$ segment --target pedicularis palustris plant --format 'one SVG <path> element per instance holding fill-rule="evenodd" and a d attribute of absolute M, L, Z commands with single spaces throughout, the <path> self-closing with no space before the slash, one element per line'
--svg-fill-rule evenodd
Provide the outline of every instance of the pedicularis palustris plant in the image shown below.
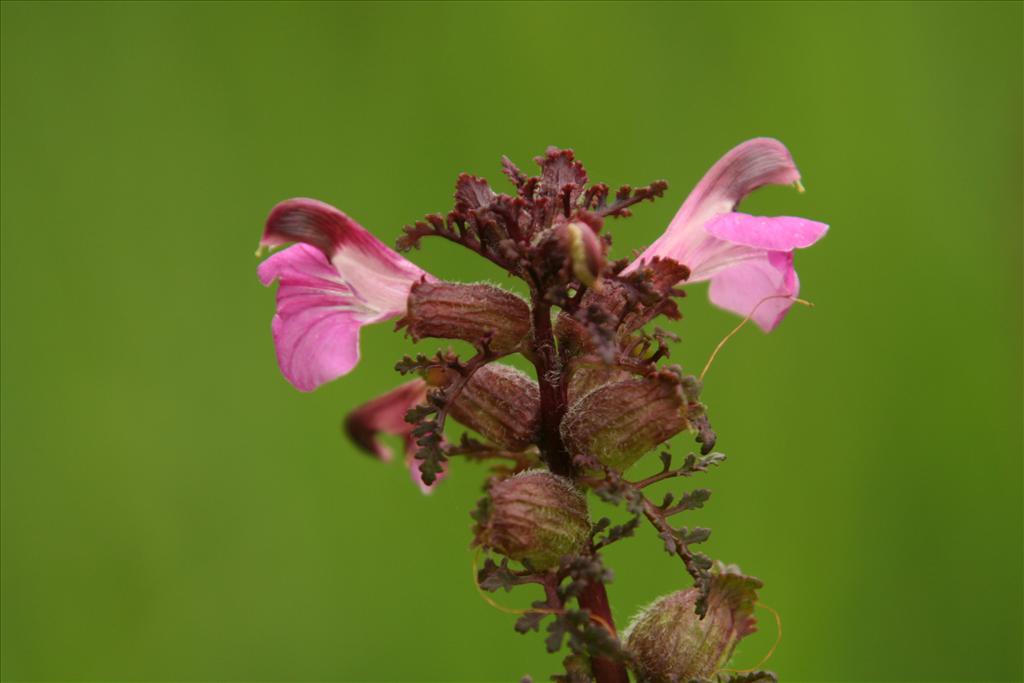
<path fill-rule="evenodd" d="M 445 476 L 452 457 L 492 463 L 483 497 L 473 512 L 473 544 L 488 553 L 476 579 L 488 592 L 535 584 L 543 595 L 514 623 L 517 632 L 546 629 L 548 651 L 568 648 L 560 681 L 628 682 L 628 670 L 642 681 L 775 680 L 768 672 L 730 673 L 725 667 L 739 641 L 752 631 L 758 581 L 693 549 L 710 535 L 706 528 L 677 526 L 676 515 L 703 506 L 711 492 L 702 488 L 652 501 L 647 487 L 671 478 L 694 476 L 723 461 L 701 397 L 702 380 L 668 361 L 673 334 L 653 325 L 659 318 L 678 319 L 682 285 L 708 280 L 711 301 L 771 331 L 784 318 L 799 292 L 792 252 L 815 243 L 828 229 L 823 223 L 792 217 L 755 217 L 735 210 L 749 192 L 765 184 L 799 184 L 799 172 L 785 146 L 764 137 L 736 146 L 708 171 L 659 238 L 636 258 L 613 260 L 609 255 L 608 222 L 630 216 L 633 205 L 661 197 L 668 185 L 662 180 L 640 188 L 592 183 L 571 151 L 552 148 L 536 159 L 541 174 L 530 177 L 505 158 L 502 169 L 516 192 L 500 195 L 483 179 L 463 174 L 456 181 L 454 210 L 407 225 L 396 246 L 408 252 L 430 236 L 455 242 L 526 283 L 528 300 L 492 284 L 445 282 L 413 265 L 339 210 L 310 198 L 284 201 L 272 210 L 260 245 L 266 247 L 297 243 L 265 259 L 257 271 L 263 283 L 280 282 L 272 328 L 281 370 L 294 387 L 306 392 L 349 372 L 358 361 L 361 326 L 392 319 L 414 341 L 431 338 L 469 342 L 476 352 L 464 358 L 449 349 L 402 358 L 395 369 L 412 379 L 350 413 L 345 430 L 359 447 L 384 461 L 392 454 L 377 438 L 381 433 L 401 436 L 412 478 L 427 493 Z M 605 586 L 612 576 L 602 563 L 602 549 L 632 534 L 645 521 L 654 526 L 668 553 L 680 559 L 692 585 L 651 602 L 620 636 L 614 624 Z M 691 431 L 701 447 L 680 460 L 662 451 L 660 472 L 642 479 L 628 474 L 634 463 L 677 434 Z M 628 517 L 619 524 L 590 518 L 588 495 L 622 506 Z M 499 361 L 517 353 L 534 368 L 533 377 Z M 453 420 L 473 431 L 455 440 L 446 427 Z"/>

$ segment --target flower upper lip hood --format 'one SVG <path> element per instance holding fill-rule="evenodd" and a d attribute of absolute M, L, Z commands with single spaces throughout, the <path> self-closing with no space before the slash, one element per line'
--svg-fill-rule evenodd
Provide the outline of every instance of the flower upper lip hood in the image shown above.
<path fill-rule="evenodd" d="M 799 291 L 799 282 L 793 264 L 793 251 L 813 244 L 827 232 L 828 226 L 822 223 L 795 217 L 757 217 L 735 211 L 740 201 L 755 189 L 768 184 L 799 184 L 800 174 L 789 152 L 780 141 L 769 138 L 755 138 L 739 145 L 726 154 L 707 172 L 682 205 L 663 234 L 642 253 L 625 271 L 635 270 L 656 257 L 670 258 L 691 268 L 690 282 L 710 280 L 709 297 L 714 304 L 743 316 L 753 313 L 752 319 L 766 332 L 774 329 L 785 316 Z"/>
<path fill-rule="evenodd" d="M 264 286 L 278 280 L 277 309 L 271 325 L 279 364 L 286 378 L 300 391 L 309 391 L 350 371 L 359 360 L 359 330 L 364 325 L 398 317 L 404 312 L 410 288 L 417 280 L 434 278 L 392 250 L 346 214 L 327 204 L 313 199 L 297 198 L 281 202 L 269 214 L 260 247 L 271 247 L 293 242 L 299 243 L 266 258 L 258 268 L 258 275 Z"/>

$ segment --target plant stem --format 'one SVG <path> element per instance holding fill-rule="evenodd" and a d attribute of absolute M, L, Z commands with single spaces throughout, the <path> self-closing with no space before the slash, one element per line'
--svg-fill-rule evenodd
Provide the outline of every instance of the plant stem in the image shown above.
<path fill-rule="evenodd" d="M 576 472 L 572 460 L 561 438 L 559 427 L 567 409 L 567 389 L 568 381 L 556 349 L 551 322 L 551 306 L 535 288 L 532 299 L 533 327 L 533 361 L 536 369 L 541 401 L 541 420 L 538 444 L 543 458 L 553 473 L 572 478 Z M 583 590 L 578 598 L 580 606 L 609 627 L 615 636 L 615 627 L 604 583 L 592 580 Z M 628 673 L 621 662 L 609 658 L 593 657 L 591 663 L 593 674 L 597 683 L 629 683 Z"/>
<path fill-rule="evenodd" d="M 556 350 L 551 323 L 551 305 L 543 301 L 540 294 L 535 293 L 533 299 L 533 339 L 534 363 L 539 387 L 541 408 L 541 420 L 538 444 L 544 459 L 551 471 L 562 476 L 572 477 L 574 473 L 572 460 L 561 439 L 559 426 L 567 408 L 567 388 L 562 366 Z"/>
<path fill-rule="evenodd" d="M 617 636 L 606 591 L 605 584 L 594 580 L 585 587 L 578 598 L 581 608 L 586 609 L 593 615 L 608 625 L 613 631 L 613 635 Z M 627 671 L 622 663 L 613 659 L 597 657 L 593 657 L 591 663 L 592 671 L 597 683 L 629 683 Z"/>

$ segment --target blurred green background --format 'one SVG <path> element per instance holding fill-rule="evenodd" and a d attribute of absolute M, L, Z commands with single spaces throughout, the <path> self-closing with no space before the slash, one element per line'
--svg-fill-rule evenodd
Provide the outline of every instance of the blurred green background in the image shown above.
<path fill-rule="evenodd" d="M 619 256 L 656 238 L 704 170 L 733 145 L 754 135 L 778 136 L 792 149 L 809 192 L 767 188 L 744 205 L 752 213 L 802 215 L 831 223 L 828 238 L 796 259 L 811 310 L 800 308 L 771 336 L 747 328 L 727 346 L 709 375 L 705 396 L 729 463 L 700 482 L 716 491 L 710 505 L 687 521 L 715 529 L 706 550 L 765 579 L 764 601 L 782 613 L 785 635 L 770 665 L 787 681 L 1008 681 L 1022 678 L 1022 4 L 585 4 L 92 4 L 2 3 L 2 678 L 9 680 L 228 680 L 507 681 L 557 670 L 540 637 L 514 634 L 512 618 L 483 604 L 470 582 L 469 510 L 478 496 L 482 469 L 460 463 L 435 496 L 421 497 L 403 469 L 359 456 L 338 432 L 343 413 L 400 381 L 390 368 L 412 345 L 385 325 L 365 330 L 363 362 L 352 375 L 306 396 L 289 387 L 276 369 L 269 327 L 274 294 L 257 284 L 253 254 L 269 207 L 293 195 L 316 197 L 343 208 L 388 242 L 422 213 L 449 209 L 454 178 L 461 170 L 500 179 L 499 156 L 506 153 L 524 167 L 550 143 L 574 148 L 597 181 L 638 184 L 666 177 L 668 197 L 614 226 Z M 617 576 L 609 591 L 620 624 L 648 600 L 687 583 L 647 530 L 607 554 Z M 675 360 L 696 370 L 737 319 L 712 308 L 699 284 L 685 303 Z M 447 244 L 428 241 L 413 260 L 438 276 L 468 280 L 505 277 Z M 770 616 L 761 632 L 744 643 L 736 664 L 754 665 L 775 638 Z M 534 594 L 499 595 L 506 605 L 526 606 Z"/>

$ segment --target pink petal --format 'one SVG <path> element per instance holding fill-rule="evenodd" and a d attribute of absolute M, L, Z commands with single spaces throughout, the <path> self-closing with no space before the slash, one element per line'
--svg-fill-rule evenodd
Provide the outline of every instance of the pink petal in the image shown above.
<path fill-rule="evenodd" d="M 379 433 L 402 437 L 405 453 L 405 463 L 413 480 L 424 494 L 431 493 L 437 483 L 447 475 L 447 463 L 442 463 L 442 472 L 438 474 L 433 485 L 424 484 L 419 468 L 420 462 L 414 458 L 417 449 L 416 438 L 412 433 L 414 427 L 404 419 L 408 411 L 425 401 L 428 385 L 421 379 L 414 379 L 358 407 L 347 416 L 344 422 L 345 431 L 355 444 L 366 452 L 384 461 L 391 461 L 392 451 L 378 440 Z"/>
<path fill-rule="evenodd" d="M 757 258 L 750 259 L 720 271 L 712 277 L 709 292 L 710 299 L 715 305 L 743 316 L 755 311 L 751 319 L 765 332 L 770 332 L 782 321 L 799 292 L 799 281 L 793 266 L 792 252 L 765 251 Z"/>
<path fill-rule="evenodd" d="M 769 217 L 753 216 L 736 211 L 715 216 L 705 224 L 704 229 L 712 236 L 734 244 L 774 251 L 790 251 L 797 248 L 807 248 L 824 236 L 828 229 L 826 224 L 798 217 Z"/>
<path fill-rule="evenodd" d="M 431 278 L 423 271 L 388 247 L 348 216 L 334 207 L 313 199 L 298 198 L 281 202 L 271 211 L 260 246 L 272 247 L 291 242 L 303 242 L 319 249 L 335 267 L 343 280 L 364 303 L 382 312 L 390 312 L 395 315 L 403 311 L 410 285 L 423 277 Z"/>
<path fill-rule="evenodd" d="M 697 275 L 708 272 L 718 265 L 713 261 L 723 257 L 721 246 L 716 239 L 704 230 L 704 225 L 715 216 L 733 211 L 738 204 L 747 194 L 766 184 L 790 184 L 799 180 L 800 175 L 788 151 L 781 142 L 768 138 L 757 138 L 740 144 L 720 159 L 705 175 L 685 201 L 663 234 L 643 252 L 637 261 L 648 261 L 657 256 L 670 258 L 686 265 Z M 633 263 L 626 272 L 639 266 Z M 725 254 L 730 258 L 736 255 Z"/>
<path fill-rule="evenodd" d="M 272 329 L 279 366 L 288 381 L 301 391 L 311 391 L 324 383 L 348 373 L 359 360 L 359 328 L 364 324 L 383 319 L 380 312 L 366 306 L 317 249 L 304 244 L 299 244 L 272 255 L 260 264 L 257 274 L 264 285 L 270 285 L 275 279 L 279 281 L 277 296 L 277 310 L 272 321 Z"/>
<path fill-rule="evenodd" d="M 383 433 L 402 437 L 405 441 L 407 450 L 411 447 L 415 452 L 415 443 L 410 439 L 413 426 L 405 421 L 405 415 L 414 407 L 425 401 L 428 385 L 421 379 L 414 379 L 360 406 L 347 415 L 344 422 L 346 433 L 358 446 L 368 453 L 384 461 L 390 461 L 392 457 L 391 450 L 377 440 L 377 435 Z"/>
<path fill-rule="evenodd" d="M 299 390 L 308 391 L 349 372 L 359 360 L 359 328 L 363 325 L 396 317 L 404 313 L 409 291 L 413 283 L 423 278 L 434 279 L 386 246 L 345 214 L 331 206 L 311 199 L 291 199 L 273 208 L 260 246 L 274 246 L 293 241 L 303 242 L 267 258 L 259 267 L 258 274 L 263 284 L 268 286 L 276 279 L 280 281 L 277 297 L 278 307 L 272 326 L 279 364 L 286 378 Z"/>

